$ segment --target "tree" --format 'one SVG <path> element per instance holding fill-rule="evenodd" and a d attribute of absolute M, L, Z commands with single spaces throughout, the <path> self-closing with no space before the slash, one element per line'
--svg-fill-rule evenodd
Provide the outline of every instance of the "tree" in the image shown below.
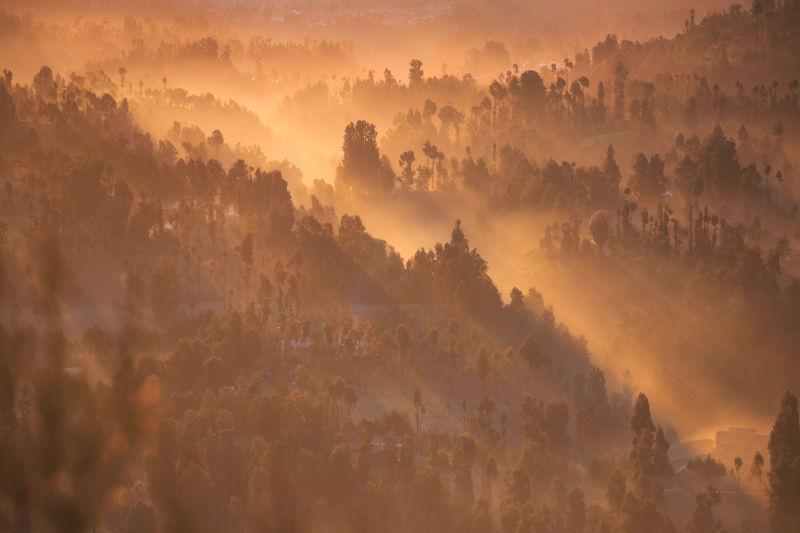
<path fill-rule="evenodd" d="M 705 478 L 710 478 L 724 476 L 727 472 L 725 465 L 722 463 L 717 461 L 709 455 L 705 457 L 699 456 L 688 461 L 686 468 L 687 470 Z"/>
<path fill-rule="evenodd" d="M 750 475 L 758 480 L 759 487 L 762 487 L 763 477 L 763 469 L 765 462 L 763 455 L 757 450 L 754 455 L 753 460 L 751 466 Z"/>
<path fill-rule="evenodd" d="M 424 73 L 422 69 L 423 62 L 417 59 L 412 59 L 409 64 L 409 83 L 412 87 L 419 84 L 423 81 L 424 77 Z"/>
<path fill-rule="evenodd" d="M 608 211 L 602 210 L 594 213 L 591 218 L 589 224 L 589 229 L 593 240 L 600 250 L 602 251 L 612 235 L 612 229 Z"/>
<path fill-rule="evenodd" d="M 697 174 L 706 178 L 711 193 L 722 199 L 730 198 L 739 191 L 739 181 L 742 174 L 734 141 L 727 138 L 721 127 L 717 126 L 703 141 L 702 150 L 698 162 Z"/>
<path fill-rule="evenodd" d="M 428 141 L 426 141 L 423 146 L 423 152 L 429 165 L 426 167 L 428 171 L 426 174 L 420 173 L 419 174 L 418 186 L 419 190 L 427 190 L 427 179 L 423 176 L 435 177 L 436 162 L 444 157 L 444 154 L 434 145 Z"/>
<path fill-rule="evenodd" d="M 505 85 L 496 80 L 494 80 L 489 87 L 489 91 L 494 101 L 492 108 L 492 124 L 493 126 L 499 111 L 499 107 L 508 95 L 508 90 Z"/>
<path fill-rule="evenodd" d="M 734 460 L 734 468 L 733 472 L 737 483 L 737 494 L 740 490 L 740 480 L 741 476 L 740 471 L 743 465 L 743 462 L 741 458 L 737 456 Z"/>
<path fill-rule="evenodd" d="M 800 531 L 800 505 L 796 502 L 800 501 L 800 418 L 798 414 L 798 398 L 788 390 L 782 399 L 779 412 L 771 432 L 768 446 L 770 459 L 769 486 L 769 517 L 773 533 L 788 533 Z"/>
<path fill-rule="evenodd" d="M 751 11 L 753 15 L 757 18 L 763 17 L 766 14 L 770 13 L 775 10 L 775 0 L 753 0 L 751 7 Z"/>
<path fill-rule="evenodd" d="M 248 287 L 254 259 L 254 246 L 253 235 L 248 232 L 243 239 L 238 249 L 240 255 L 244 266 L 244 269 L 242 275 L 246 287 Z"/>
<path fill-rule="evenodd" d="M 52 70 L 47 66 L 43 66 L 33 78 L 33 87 L 37 95 L 43 99 L 43 100 L 50 101 L 55 99 L 57 94 L 57 87 Z"/>
<path fill-rule="evenodd" d="M 208 144 L 215 146 L 220 146 L 224 145 L 224 137 L 219 129 L 215 129 L 212 133 L 208 140 Z"/>
<path fill-rule="evenodd" d="M 519 77 L 519 88 L 516 95 L 518 107 L 524 119 L 531 125 L 533 120 L 537 119 L 541 120 L 544 109 L 546 94 L 543 80 L 540 75 L 533 70 L 527 70 Z"/>
<path fill-rule="evenodd" d="M 438 116 L 441 122 L 445 135 L 448 136 L 451 128 L 455 131 L 455 135 L 457 141 L 460 137 L 460 132 L 461 124 L 464 119 L 464 115 L 459 111 L 450 105 L 444 105 L 439 111 Z"/>
<path fill-rule="evenodd" d="M 594 65 L 598 65 L 603 62 L 614 57 L 619 49 L 619 43 L 616 35 L 608 34 L 603 41 L 598 42 L 592 49 L 592 62 Z"/>
<path fill-rule="evenodd" d="M 663 477 L 668 477 L 674 475 L 674 470 L 668 456 L 668 452 L 670 445 L 665 436 L 661 426 L 658 426 L 655 437 L 654 448 L 654 453 L 655 471 L 656 475 Z"/>
<path fill-rule="evenodd" d="M 625 86 L 627 79 L 628 71 L 622 61 L 617 61 L 614 67 L 613 73 L 614 83 L 614 118 L 619 121 L 625 120 Z"/>
<path fill-rule="evenodd" d="M 380 159 L 376 180 L 374 185 L 373 192 L 384 192 L 392 190 L 398 179 L 392 167 L 391 162 L 387 156 L 383 155 Z"/>
<path fill-rule="evenodd" d="M 519 349 L 520 358 L 528 365 L 530 372 L 533 372 L 534 368 L 538 368 L 542 363 L 542 352 L 538 345 L 532 336 L 528 336 L 524 340 Z"/>
<path fill-rule="evenodd" d="M 0 132 L 2 132 L 8 127 L 16 121 L 16 111 L 14 103 L 6 84 L 0 82 Z"/>
<path fill-rule="evenodd" d="M 422 116 L 426 121 L 430 121 L 431 118 L 436 115 L 438 107 L 436 103 L 430 99 L 426 99 L 424 103 Z"/>
<path fill-rule="evenodd" d="M 696 201 L 702 193 L 704 188 L 704 182 L 698 175 L 697 164 L 692 158 L 687 155 L 681 161 L 675 170 L 675 184 L 678 190 L 691 202 Z"/>
<path fill-rule="evenodd" d="M 433 177 L 433 172 L 429 166 L 425 166 L 419 165 L 416 170 L 416 177 L 415 182 L 416 190 L 425 192 L 430 190 L 431 185 Z"/>
<path fill-rule="evenodd" d="M 256 304 L 262 321 L 264 325 L 268 324 L 271 311 L 271 302 L 274 289 L 272 284 L 267 275 L 261 274 L 259 280 L 259 284 L 256 297 Z"/>
<path fill-rule="evenodd" d="M 667 189 L 668 183 L 667 179 L 664 174 L 665 163 L 663 162 L 658 154 L 654 154 L 649 161 L 644 154 L 640 153 L 636 156 L 633 167 L 634 173 L 631 179 L 631 187 L 640 199 L 650 202 L 657 201 Z"/>
<path fill-rule="evenodd" d="M 644 501 L 654 501 L 660 493 L 656 479 L 658 474 L 656 458 L 656 429 L 653 423 L 650 413 L 649 401 L 644 394 L 640 393 L 634 406 L 630 426 L 634 434 L 632 449 L 630 455 L 634 470 L 633 479 L 638 497 Z M 666 453 L 662 442 L 659 452 Z"/>
<path fill-rule="evenodd" d="M 600 81 L 597 88 L 597 94 L 595 108 L 595 113 L 596 121 L 601 125 L 605 125 L 606 116 L 605 93 L 605 87 L 604 82 Z"/>
<path fill-rule="evenodd" d="M 344 189 L 345 194 L 354 193 L 371 193 L 390 190 L 394 185 L 394 177 L 388 173 L 386 167 L 387 163 L 381 159 L 377 145 L 377 133 L 374 125 L 363 120 L 352 122 L 345 129 L 343 148 L 343 160 L 337 172 L 337 188 Z"/>
<path fill-rule="evenodd" d="M 507 88 L 503 84 L 496 80 L 493 80 L 489 87 L 489 91 L 496 104 L 503 101 L 508 94 Z"/>
<path fill-rule="evenodd" d="M 124 92 L 125 78 L 126 80 L 127 70 L 125 67 L 121 67 L 118 69 L 118 73 L 120 77 L 120 87 Z"/>
<path fill-rule="evenodd" d="M 401 187 L 404 191 L 408 191 L 413 188 L 414 180 L 414 170 L 413 166 L 415 159 L 415 155 L 413 151 L 409 150 L 402 153 L 399 159 L 399 163 L 401 170 Z"/>
<path fill-rule="evenodd" d="M 615 151 L 612 145 L 610 143 L 607 150 L 603 168 L 603 171 L 608 184 L 608 188 L 611 196 L 615 201 L 619 193 L 619 186 L 621 178 L 621 172 L 615 158 Z"/>
<path fill-rule="evenodd" d="M 718 491 L 710 485 L 705 492 L 697 494 L 695 507 L 687 522 L 685 529 L 686 533 L 713 533 L 719 530 L 718 525 L 715 521 L 713 513 L 714 508 L 721 503 L 721 497 Z"/>
<path fill-rule="evenodd" d="M 633 480 L 636 491 L 636 495 L 642 500 L 647 501 L 654 501 L 658 497 L 660 492 L 656 478 L 656 468 L 654 456 L 654 431 L 647 427 L 642 427 L 639 432 L 635 434 L 632 449 L 630 453 L 630 458 L 633 465 Z"/>
<path fill-rule="evenodd" d="M 606 493 L 606 499 L 609 507 L 612 511 L 617 513 L 621 511 L 624 501 L 625 495 L 627 491 L 625 477 L 617 469 L 610 477 Z"/>
<path fill-rule="evenodd" d="M 636 434 L 643 430 L 655 430 L 651 416 L 649 402 L 647 396 L 642 393 L 640 393 L 634 405 L 630 426 L 632 431 Z"/>

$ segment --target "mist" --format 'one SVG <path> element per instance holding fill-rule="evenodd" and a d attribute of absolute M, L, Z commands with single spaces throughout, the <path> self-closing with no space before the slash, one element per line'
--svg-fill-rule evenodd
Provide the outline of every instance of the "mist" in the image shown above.
<path fill-rule="evenodd" d="M 417 0 L 345 1 L 0 0 L 0 531 L 164 533 L 193 532 L 442 532 L 507 533 L 800 532 L 800 426 L 798 422 L 800 279 L 797 179 L 800 150 L 800 5 L 797 1 L 559 2 Z"/>

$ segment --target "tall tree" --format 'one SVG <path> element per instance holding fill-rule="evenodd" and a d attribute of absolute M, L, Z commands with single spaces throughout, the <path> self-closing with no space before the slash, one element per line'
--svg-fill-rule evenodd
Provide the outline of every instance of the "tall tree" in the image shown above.
<path fill-rule="evenodd" d="M 650 411 L 649 401 L 646 395 L 642 393 L 640 393 L 635 403 L 630 425 L 633 432 L 637 435 L 642 429 L 655 430 Z"/>
<path fill-rule="evenodd" d="M 762 454 L 757 450 L 754 455 L 753 460 L 751 466 L 750 473 L 751 477 L 756 478 L 760 487 L 762 486 L 763 478 L 763 468 L 765 464 L 765 460 Z"/>
<path fill-rule="evenodd" d="M 621 178 L 621 171 L 615 159 L 615 152 L 613 145 L 609 144 L 606 154 L 603 169 L 608 185 L 609 191 L 614 199 L 618 196 L 620 191 L 619 187 Z"/>
<path fill-rule="evenodd" d="M 375 125 L 360 119 L 356 123 L 351 122 L 345 129 L 343 148 L 343 160 L 337 172 L 337 188 L 344 189 L 345 194 L 356 193 L 370 193 L 389 190 L 394 186 L 394 177 L 388 173 L 386 167 L 387 163 L 381 159 L 377 145 L 377 133 Z"/>
<path fill-rule="evenodd" d="M 424 72 L 422 69 L 423 62 L 417 59 L 412 59 L 409 64 L 409 83 L 412 87 L 419 84 L 423 81 L 424 77 Z"/>
<path fill-rule="evenodd" d="M 636 156 L 633 166 L 634 173 L 631 179 L 631 187 L 640 199 L 649 202 L 654 202 L 660 199 L 661 195 L 667 191 L 668 181 L 664 174 L 665 164 L 658 154 L 655 154 L 648 160 L 644 154 L 640 153 Z"/>
<path fill-rule="evenodd" d="M 741 458 L 737 456 L 734 460 L 734 468 L 733 472 L 737 483 L 737 494 L 740 490 L 740 484 L 741 474 L 740 472 L 743 465 L 743 462 Z"/>
<path fill-rule="evenodd" d="M 668 456 L 668 452 L 670 445 L 661 426 L 658 426 L 655 436 L 654 449 L 654 458 L 656 475 L 663 477 L 668 477 L 674 474 L 674 470 Z"/>
<path fill-rule="evenodd" d="M 532 336 L 527 336 L 519 349 L 520 358 L 526 363 L 531 373 L 542 364 L 542 353 L 540 347 Z"/>
<path fill-rule="evenodd" d="M 404 191 L 408 191 L 413 188 L 414 180 L 414 169 L 413 165 L 416 158 L 414 152 L 410 150 L 404 152 L 400 155 L 399 162 L 401 169 L 401 187 Z"/>
<path fill-rule="evenodd" d="M 769 519 L 773 533 L 788 533 L 800 531 L 800 470 L 800 423 L 798 413 L 798 398 L 788 390 L 782 399 L 779 412 L 771 432 L 768 446 L 770 459 L 769 486 Z"/>
<path fill-rule="evenodd" d="M 530 125 L 535 120 L 542 121 L 545 105 L 546 93 L 543 81 L 540 75 L 533 70 L 527 70 L 519 77 L 519 85 L 516 96 L 518 108 L 524 120 Z"/>
<path fill-rule="evenodd" d="M 718 491 L 710 485 L 705 492 L 697 494 L 696 501 L 696 506 L 688 520 L 685 529 L 686 533 L 713 533 L 720 530 L 719 524 L 715 521 L 713 511 L 715 507 L 721 503 L 721 497 Z"/>
<path fill-rule="evenodd" d="M 618 60 L 613 70 L 614 84 L 614 118 L 619 121 L 625 120 L 625 88 L 628 75 L 628 71 L 623 62 Z"/>

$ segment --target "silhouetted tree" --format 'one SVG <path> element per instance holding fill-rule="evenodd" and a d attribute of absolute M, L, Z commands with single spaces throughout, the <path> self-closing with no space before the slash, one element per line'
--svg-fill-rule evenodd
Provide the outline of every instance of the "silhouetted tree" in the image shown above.
<path fill-rule="evenodd" d="M 782 399 L 779 412 L 771 432 L 769 442 L 770 469 L 769 474 L 769 514 L 772 531 L 776 533 L 788 533 L 800 530 L 800 507 L 796 504 L 800 496 L 800 420 L 798 412 L 798 401 L 795 395 L 787 391 Z"/>

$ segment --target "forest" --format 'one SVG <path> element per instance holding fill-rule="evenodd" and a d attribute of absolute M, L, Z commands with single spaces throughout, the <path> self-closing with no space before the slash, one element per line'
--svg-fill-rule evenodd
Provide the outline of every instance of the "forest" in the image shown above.
<path fill-rule="evenodd" d="M 800 0 L 627 1 L 457 0 L 0 0 L 0 533 L 800 533 L 800 278 Z"/>

